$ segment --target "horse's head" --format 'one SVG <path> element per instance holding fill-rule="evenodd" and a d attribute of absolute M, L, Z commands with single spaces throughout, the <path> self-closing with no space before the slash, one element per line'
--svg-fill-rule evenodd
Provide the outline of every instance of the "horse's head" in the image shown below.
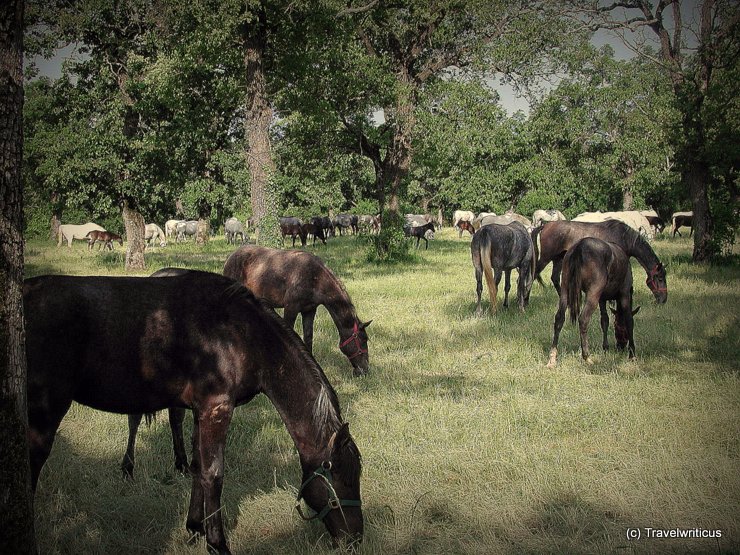
<path fill-rule="evenodd" d="M 629 340 L 629 334 L 623 312 L 609 308 L 615 316 L 614 325 L 614 331 L 616 346 L 618 350 L 624 350 L 628 344 Z M 641 307 L 639 306 L 631 312 L 633 317 L 638 313 Z"/>
<path fill-rule="evenodd" d="M 646 283 L 649 288 L 655 297 L 658 304 L 664 304 L 667 300 L 667 287 L 666 270 L 662 263 L 658 262 L 654 268 L 650 270 Z"/>
<path fill-rule="evenodd" d="M 361 456 L 349 432 L 348 424 L 344 423 L 331 437 L 329 441 L 327 458 L 316 468 L 303 465 L 303 482 L 298 495 L 296 508 L 305 520 L 321 519 L 331 536 L 334 547 L 356 548 L 362 540 L 364 525 L 360 494 Z M 304 515 L 300 508 L 301 498 L 315 513 L 310 516 Z"/>
<path fill-rule="evenodd" d="M 365 375 L 369 369 L 368 336 L 365 329 L 371 324 L 372 320 L 365 323 L 355 320 L 351 334 L 340 343 L 339 347 L 341 351 L 349 360 L 353 367 L 354 375 L 358 376 Z"/>

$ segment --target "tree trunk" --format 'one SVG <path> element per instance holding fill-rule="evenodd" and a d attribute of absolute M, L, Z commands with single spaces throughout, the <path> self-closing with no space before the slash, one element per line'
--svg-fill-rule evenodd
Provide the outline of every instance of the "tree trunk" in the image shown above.
<path fill-rule="evenodd" d="M 709 168 L 703 161 L 696 161 L 682 176 L 683 182 L 688 184 L 692 202 L 694 245 L 692 258 L 694 262 L 709 262 L 718 253 L 712 241 L 713 222 L 708 199 L 708 183 L 711 178 Z"/>
<path fill-rule="evenodd" d="M 207 220 L 203 218 L 199 218 L 198 220 L 196 238 L 195 242 L 199 245 L 204 245 L 209 241 L 210 237 L 209 228 L 209 224 Z"/>
<path fill-rule="evenodd" d="M 23 0 L 9 0 L 0 7 L 0 297 L 4 300 L 0 305 L 0 427 L 3 431 L 2 447 L 0 451 L 0 508 L 3 518 L 2 532 L 0 536 L 0 553 L 36 553 L 28 441 L 27 371 L 22 293 L 24 268 L 22 227 L 23 195 L 21 174 L 23 141 L 22 130 L 23 92 L 22 58 Z"/>
<path fill-rule="evenodd" d="M 125 267 L 126 271 L 140 271 L 146 268 L 144 256 L 144 252 L 146 244 L 144 239 L 145 227 L 144 217 L 133 207 L 129 201 L 124 200 L 122 213 L 125 229 L 127 244 Z"/>
<path fill-rule="evenodd" d="M 266 26 L 264 12 L 260 12 L 258 23 L 249 26 L 244 32 L 244 61 L 247 88 L 245 101 L 246 107 L 245 129 L 247 142 L 246 155 L 251 181 L 251 199 L 253 216 L 257 230 L 257 243 L 266 246 L 279 247 L 281 243 L 279 224 L 279 211 L 278 196 L 272 179 L 275 172 L 275 166 L 272 156 L 269 130 L 272 119 L 272 111 L 267 99 L 266 82 L 263 64 L 263 56 L 267 41 Z"/>
<path fill-rule="evenodd" d="M 56 241 L 61 223 L 61 210 L 59 207 L 59 194 L 55 191 L 51 196 L 52 215 L 50 221 L 50 239 Z"/>

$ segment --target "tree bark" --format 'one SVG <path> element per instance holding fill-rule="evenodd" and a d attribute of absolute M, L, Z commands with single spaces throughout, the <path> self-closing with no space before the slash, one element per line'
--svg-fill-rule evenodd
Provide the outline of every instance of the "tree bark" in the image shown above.
<path fill-rule="evenodd" d="M 27 370 L 22 292 L 24 267 L 23 252 L 23 194 L 21 174 L 23 139 L 22 131 L 23 89 L 22 64 L 23 0 L 9 0 L 0 6 L 0 295 L 4 301 L 0 305 L 0 427 L 3 431 L 2 448 L 0 452 L 0 510 L 3 516 L 3 526 L 0 535 L 0 553 L 36 553 L 28 441 Z"/>
<path fill-rule="evenodd" d="M 247 144 L 245 152 L 251 180 L 251 199 L 253 216 L 257 230 L 257 242 L 263 246 L 279 247 L 281 243 L 279 225 L 279 209 L 278 196 L 272 181 L 275 170 L 272 154 L 269 130 L 272 119 L 272 111 L 267 99 L 266 80 L 264 70 L 264 53 L 267 42 L 265 15 L 261 12 L 257 21 L 243 30 L 244 48 L 244 62 L 247 86 L 245 102 L 246 106 L 245 128 Z"/>
<path fill-rule="evenodd" d="M 53 192 L 51 196 L 52 215 L 50 219 L 50 239 L 56 241 L 61 223 L 61 211 L 59 207 L 59 195 L 57 192 Z"/>
<path fill-rule="evenodd" d="M 126 271 L 138 271 L 146 269 L 144 254 L 146 244 L 144 239 L 145 229 L 145 224 L 143 216 L 132 205 L 128 200 L 123 200 L 122 216 L 124 221 L 127 244 L 125 263 L 125 267 Z"/>

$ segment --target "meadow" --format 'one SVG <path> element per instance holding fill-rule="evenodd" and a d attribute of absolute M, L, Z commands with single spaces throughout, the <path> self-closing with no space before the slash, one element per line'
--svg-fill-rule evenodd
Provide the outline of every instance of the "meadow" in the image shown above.
<path fill-rule="evenodd" d="M 365 262 L 362 238 L 344 237 L 306 248 L 322 257 L 346 285 L 362 321 L 369 321 L 370 374 L 357 379 L 337 347 L 337 332 L 324 308 L 318 310 L 313 353 L 338 393 L 343 412 L 363 457 L 362 493 L 366 533 L 360 554 L 590 553 L 735 553 L 740 551 L 740 270 L 737 256 L 725 267 L 692 265 L 690 239 L 658 238 L 652 245 L 668 270 L 668 304 L 657 306 L 645 284 L 645 272 L 634 262 L 635 304 L 643 306 L 635 321 L 636 359 L 629 361 L 625 353 L 601 352 L 598 316 L 591 321 L 590 338 L 595 364 L 589 367 L 581 361 L 576 327 L 567 322 L 561 335 L 558 368 L 545 369 L 557 300 L 545 269 L 545 288 L 535 283 L 526 314 L 513 307 L 475 318 L 475 283 L 467 236 L 461 239 L 448 227 L 409 263 L 379 266 Z M 134 481 L 123 481 L 119 467 L 127 436 L 126 418 L 74 404 L 62 423 L 34 499 L 40 553 L 205 553 L 204 541 L 190 542 L 184 526 L 191 481 L 176 473 L 167 418 L 162 415 L 149 427 L 140 428 Z M 322 524 L 304 523 L 292 508 L 301 477 L 296 451 L 278 415 L 267 399 L 261 396 L 235 411 L 228 438 L 223 499 L 229 545 L 234 553 L 287 554 L 334 553 Z M 123 250 L 89 253 L 85 243 L 59 248 L 52 241 L 30 240 L 26 247 L 26 276 L 53 273 L 84 275 L 123 275 Z M 173 244 L 147 251 L 147 274 L 167 265 L 220 272 L 232 247 L 218 237 L 203 247 Z M 721 530 L 721 539 L 646 539 L 646 528 Z M 627 538 L 633 528 L 643 532 L 640 541 Z"/>

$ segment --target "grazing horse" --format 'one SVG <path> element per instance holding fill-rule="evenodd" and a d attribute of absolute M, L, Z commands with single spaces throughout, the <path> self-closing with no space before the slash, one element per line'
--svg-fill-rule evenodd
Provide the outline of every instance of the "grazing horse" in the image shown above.
<path fill-rule="evenodd" d="M 358 226 L 366 230 L 370 233 L 378 234 L 380 227 L 380 221 L 378 215 L 359 215 L 358 218 Z"/>
<path fill-rule="evenodd" d="M 350 231 L 354 234 L 357 234 L 358 230 L 358 218 L 356 215 L 341 213 L 334 218 L 333 223 L 334 228 L 338 229 L 340 236 L 343 235 L 345 230 Z"/>
<path fill-rule="evenodd" d="M 479 317 L 482 313 L 481 305 L 482 277 L 485 273 L 491 304 L 491 310 L 494 314 L 497 309 L 497 289 L 503 271 L 505 275 L 505 292 L 504 307 L 508 307 L 508 296 L 510 288 L 510 275 L 513 268 L 518 270 L 517 296 L 519 308 L 523 312 L 528 303 L 532 285 L 535 260 L 535 252 L 530 235 L 520 222 L 512 222 L 507 225 L 494 224 L 483 226 L 475 233 L 471 242 L 471 250 L 472 260 L 475 271 L 477 300 L 476 313 Z"/>
<path fill-rule="evenodd" d="M 635 358 L 635 348 L 633 334 L 633 317 L 640 309 L 632 310 L 632 274 L 628 256 L 618 245 L 591 237 L 586 237 L 575 244 L 565 255 L 563 263 L 563 279 L 558 308 L 555 318 L 553 339 L 547 367 L 554 368 L 557 363 L 557 347 L 560 332 L 564 323 L 566 310 L 570 311 L 571 323 L 578 319 L 580 335 L 582 356 L 587 363 L 591 364 L 588 341 L 588 328 L 592 314 L 598 304 L 601 314 L 601 326 L 603 334 L 603 349 L 608 351 L 608 341 L 607 337 L 609 318 L 606 308 L 606 302 L 612 300 L 616 301 L 615 321 L 614 325 L 617 348 L 622 351 L 629 344 L 629 358 Z M 585 303 L 581 311 L 581 292 L 585 293 Z"/>
<path fill-rule="evenodd" d="M 88 239 L 87 234 L 91 231 L 106 231 L 103 227 L 97 224 L 90 222 L 78 225 L 74 224 L 63 224 L 59 226 L 57 237 L 58 237 L 57 247 L 61 246 L 63 241 L 66 240 L 69 248 L 71 247 L 73 239 L 84 240 Z"/>
<path fill-rule="evenodd" d="M 245 232 L 244 227 L 240 220 L 234 217 L 231 217 L 225 221 L 224 228 L 225 236 L 227 244 L 236 244 L 236 239 L 239 235 L 241 243 L 245 243 Z"/>
<path fill-rule="evenodd" d="M 415 248 L 418 249 L 421 238 L 425 240 L 425 250 L 428 250 L 428 238 L 434 240 L 434 234 L 435 226 L 433 222 L 430 222 L 423 225 L 412 226 L 407 224 L 403 228 L 404 235 L 407 237 L 416 237 L 416 243 Z"/>
<path fill-rule="evenodd" d="M 194 220 L 187 221 L 181 221 L 176 224 L 176 241 L 180 242 L 183 241 L 187 241 L 189 237 L 193 237 L 194 242 L 196 240 L 198 228 L 198 221 Z"/>
<path fill-rule="evenodd" d="M 303 225 L 306 236 L 311 235 L 313 238 L 313 244 L 315 245 L 317 238 L 321 240 L 323 244 L 326 244 L 326 239 L 322 222 L 322 219 L 319 217 L 312 217 L 309 223 Z"/>
<path fill-rule="evenodd" d="M 165 228 L 164 226 L 165 233 L 167 238 L 176 238 L 177 229 L 177 224 L 186 220 L 178 220 L 172 219 L 165 222 Z"/>
<path fill-rule="evenodd" d="M 649 240 L 654 239 L 654 233 L 651 225 L 647 218 L 638 211 L 632 211 L 594 212 L 586 212 L 578 215 L 571 221 L 578 222 L 597 223 L 612 220 L 616 220 L 621 221 L 644 236 Z"/>
<path fill-rule="evenodd" d="M 693 211 L 686 212 L 679 212 L 673 213 L 672 218 L 672 236 L 674 239 L 677 232 L 680 238 L 681 234 L 679 230 L 680 227 L 685 226 L 690 227 L 690 233 L 689 237 L 691 237 L 693 230 Z"/>
<path fill-rule="evenodd" d="M 360 497 L 361 458 L 346 424 L 342 421 L 337 396 L 323 372 L 298 337 L 281 318 L 240 285 L 223 276 L 196 271 L 168 278 L 41 276 L 24 281 L 28 371 L 29 441 L 33 491 L 52 446 L 58 426 L 74 400 L 96 409 L 123 414 L 148 413 L 170 407 L 191 408 L 194 414 L 192 475 L 193 480 L 186 526 L 191 533 L 205 535 L 210 551 L 230 554 L 224 531 L 221 500 L 224 472 L 224 453 L 227 430 L 235 406 L 246 403 L 263 392 L 275 406 L 298 450 L 303 479 L 298 495 L 321 519 L 335 542 L 359 542 L 364 528 Z"/>
<path fill-rule="evenodd" d="M 368 338 L 366 330 L 371 321 L 363 323 L 359 320 L 349 295 L 341 282 L 319 257 L 304 251 L 287 251 L 256 246 L 244 246 L 232 253 L 226 261 L 223 274 L 244 285 L 273 308 L 284 308 L 284 318 L 292 329 L 299 312 L 301 313 L 304 342 L 312 353 L 313 325 L 317 307 L 324 304 L 339 332 L 340 350 L 349 360 L 355 375 L 365 375 L 369 369 Z"/>
<path fill-rule="evenodd" d="M 152 241 L 159 241 L 160 247 L 164 247 L 167 245 L 165 232 L 155 223 L 149 223 L 151 224 L 146 224 L 144 238 L 148 245 Z"/>
<path fill-rule="evenodd" d="M 279 222 L 283 244 L 286 236 L 292 236 L 292 246 L 295 247 L 295 241 L 296 237 L 300 237 L 301 246 L 306 246 L 307 242 L 307 236 L 306 231 L 303 226 L 303 222 L 298 218 L 294 217 L 280 217 Z"/>
<path fill-rule="evenodd" d="M 537 235 L 541 236 L 535 278 L 541 283 L 540 273 L 552 260 L 553 266 L 551 281 L 560 296 L 560 276 L 563 258 L 568 250 L 580 240 L 586 237 L 594 237 L 617 244 L 627 255 L 636 259 L 645 270 L 648 276 L 646 283 L 660 305 L 666 302 L 668 293 L 665 268 L 648 243 L 640 234 L 621 221 L 615 220 L 609 220 L 599 223 L 564 221 L 548 222 L 533 231 L 532 238 L 537 251 Z"/>
<path fill-rule="evenodd" d="M 88 249 L 91 250 L 94 244 L 99 241 L 99 251 L 101 246 L 105 249 L 113 250 L 113 241 L 118 242 L 122 247 L 123 243 L 122 236 L 106 231 L 93 230 L 88 233 L 86 237 L 88 238 Z"/>

